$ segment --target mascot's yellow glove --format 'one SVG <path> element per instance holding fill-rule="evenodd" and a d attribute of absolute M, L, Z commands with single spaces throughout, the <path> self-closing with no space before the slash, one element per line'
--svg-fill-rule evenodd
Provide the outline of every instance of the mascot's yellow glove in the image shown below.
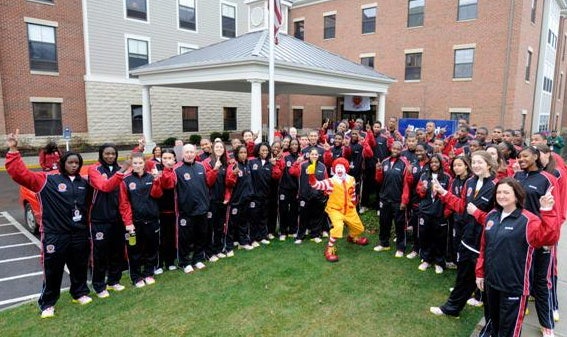
<path fill-rule="evenodd" d="M 306 172 L 309 175 L 315 174 L 316 167 L 316 163 L 318 162 L 314 161 L 307 167 Z"/>

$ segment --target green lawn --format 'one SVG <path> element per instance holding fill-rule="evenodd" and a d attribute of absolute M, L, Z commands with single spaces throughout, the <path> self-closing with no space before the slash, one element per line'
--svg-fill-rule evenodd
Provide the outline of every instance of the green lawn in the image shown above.
<path fill-rule="evenodd" d="M 326 262 L 323 256 L 324 243 L 305 242 L 301 245 L 294 245 L 292 241 L 274 242 L 268 247 L 261 247 L 251 251 L 237 251 L 235 257 L 208 264 L 206 269 L 186 275 L 179 271 L 167 272 L 156 277 L 157 284 L 134 290 L 125 274 L 122 282 L 129 285 L 122 293 L 112 293 L 109 299 L 94 298 L 93 303 L 83 307 L 72 303 L 68 293 L 64 293 L 56 305 L 56 318 L 41 320 L 35 303 L 26 304 L 0 313 L 0 331 L 3 336 L 268 336 L 470 336 L 482 314 L 482 309 L 466 307 L 459 319 L 432 316 L 428 311 L 430 306 L 443 304 L 454 282 L 455 272 L 449 271 L 437 276 L 432 269 L 422 273 L 417 270 L 418 260 L 394 259 L 394 251 L 379 253 L 371 251 L 377 240 L 375 215 L 365 214 L 364 220 L 370 230 L 371 245 L 364 247 L 353 246 L 342 240 L 338 244 L 340 261 L 334 264 Z"/>

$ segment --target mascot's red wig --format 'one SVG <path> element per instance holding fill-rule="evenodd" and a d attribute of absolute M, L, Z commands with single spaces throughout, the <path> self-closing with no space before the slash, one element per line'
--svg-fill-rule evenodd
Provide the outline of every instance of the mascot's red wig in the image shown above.
<path fill-rule="evenodd" d="M 340 157 L 336 159 L 335 159 L 332 164 L 333 172 L 335 172 L 335 168 L 338 164 L 342 164 L 345 168 L 346 173 L 348 173 L 349 169 L 349 163 L 345 158 L 341 157 Z"/>

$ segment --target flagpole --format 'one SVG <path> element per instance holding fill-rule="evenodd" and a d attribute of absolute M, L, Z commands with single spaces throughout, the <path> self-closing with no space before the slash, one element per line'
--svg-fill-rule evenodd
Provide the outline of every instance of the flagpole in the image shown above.
<path fill-rule="evenodd" d="M 274 38 L 275 34 L 274 29 L 274 22 L 275 18 L 274 13 L 274 0 L 268 0 L 269 20 L 268 30 L 269 32 L 269 106 L 268 129 L 268 139 L 270 144 L 272 144 L 274 140 L 275 106 L 275 94 L 274 71 Z"/>

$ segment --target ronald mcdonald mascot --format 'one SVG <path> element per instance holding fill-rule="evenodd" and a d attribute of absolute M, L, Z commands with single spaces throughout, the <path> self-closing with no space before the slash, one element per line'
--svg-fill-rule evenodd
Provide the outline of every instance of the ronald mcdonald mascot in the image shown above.
<path fill-rule="evenodd" d="M 345 158 L 338 158 L 333 161 L 332 167 L 334 174 L 332 177 L 324 180 L 318 181 L 314 175 L 316 162 L 307 167 L 307 173 L 309 176 L 309 183 L 315 189 L 325 191 L 329 196 L 325 210 L 331 220 L 332 228 L 330 231 L 330 238 L 324 254 L 328 262 L 338 262 L 338 258 L 337 251 L 335 246 L 336 240 L 343 237 L 343 228 L 345 223 L 349 230 L 348 242 L 363 246 L 368 244 L 368 238 L 359 236 L 364 232 L 364 227 L 356 210 L 355 182 L 355 178 L 347 174 L 349 163 Z"/>

